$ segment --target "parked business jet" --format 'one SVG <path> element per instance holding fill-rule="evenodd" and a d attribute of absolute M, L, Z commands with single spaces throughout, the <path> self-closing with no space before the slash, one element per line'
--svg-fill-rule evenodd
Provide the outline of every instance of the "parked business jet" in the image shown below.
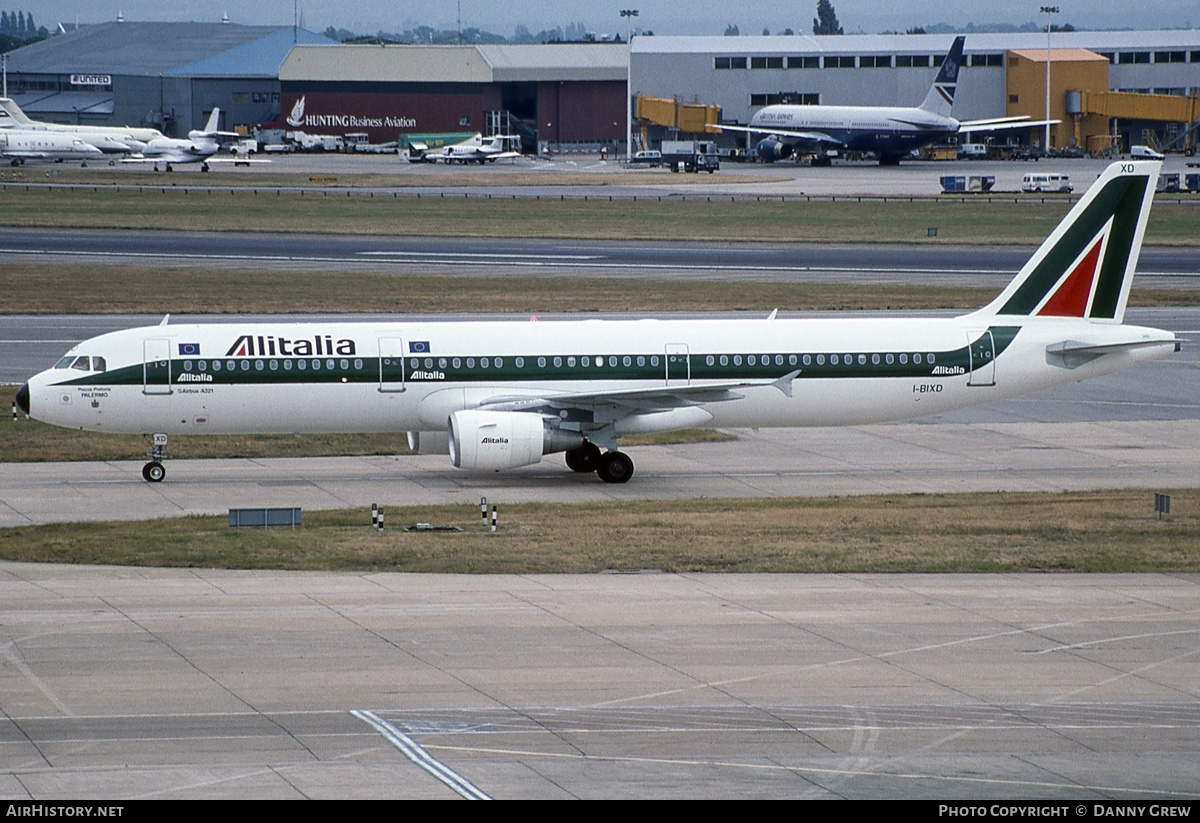
<path fill-rule="evenodd" d="M 103 157 L 101 150 L 89 144 L 78 136 L 70 134 L 40 131 L 30 131 L 15 129 L 0 129 L 0 156 L 10 161 L 11 165 L 18 166 L 29 160 L 80 160 L 85 167 L 89 159 L 96 160 Z"/>
<path fill-rule="evenodd" d="M 800 105 L 785 104 L 765 106 L 753 115 L 749 127 L 709 124 L 723 130 L 769 135 L 757 143 L 757 153 L 764 162 L 772 162 L 802 154 L 812 154 L 816 165 L 829 165 L 831 152 L 871 152 L 877 156 L 881 165 L 895 165 L 913 151 L 964 132 L 983 132 L 1044 126 L 1046 121 L 1034 121 L 1024 116 L 961 121 L 950 116 L 963 57 L 964 37 L 955 38 L 924 101 L 916 108 L 865 106 Z"/>
<path fill-rule="evenodd" d="M 625 483 L 634 472 L 633 461 L 617 448 L 620 436 L 701 426 L 778 427 L 856 425 L 929 415 L 1013 397 L 1107 373 L 1178 350 L 1173 333 L 1122 324 L 1160 164 L 1152 161 L 1110 165 L 995 301 L 957 318 L 927 318 L 737 319 L 300 323 L 163 324 L 103 334 L 74 346 L 55 366 L 31 378 L 16 395 L 21 408 L 38 420 L 76 429 L 154 434 L 156 446 L 142 473 L 150 481 L 162 480 L 167 435 L 205 433 L 410 432 L 410 444 L 420 453 L 445 452 L 460 469 L 492 471 L 537 464 L 545 453 L 564 452 L 570 469 Z"/>
<path fill-rule="evenodd" d="M 173 164 L 201 163 L 201 171 L 208 171 L 210 163 L 235 163 L 239 165 L 271 162 L 267 160 L 254 160 L 240 156 L 228 158 L 218 158 L 214 157 L 220 149 L 219 137 L 243 138 L 241 134 L 219 130 L 220 108 L 213 108 L 204 130 L 191 130 L 186 139 L 161 137 L 149 141 L 139 155 L 125 159 L 121 162 L 136 163 L 154 163 L 156 170 L 159 163 L 164 163 L 167 171 L 173 171 Z"/>
<path fill-rule="evenodd" d="M 507 150 L 505 146 L 506 137 L 497 135 L 486 139 L 479 133 L 468 140 L 433 151 L 423 153 L 418 159 L 422 162 L 434 163 L 443 162 L 448 164 L 455 163 L 461 164 L 494 162 L 501 159 L 510 159 L 521 157 L 519 152 Z"/>
<path fill-rule="evenodd" d="M 46 131 L 72 134 L 108 154 L 127 154 L 141 151 L 150 140 L 165 137 L 158 129 L 141 127 L 114 127 L 78 124 L 62 124 L 31 120 L 23 111 L 16 102 L 9 98 L 0 97 L 0 128 L 14 128 L 29 131 Z"/>

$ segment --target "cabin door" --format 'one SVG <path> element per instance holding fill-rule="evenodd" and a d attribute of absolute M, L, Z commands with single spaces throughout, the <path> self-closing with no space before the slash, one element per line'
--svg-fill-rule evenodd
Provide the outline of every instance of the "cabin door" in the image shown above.
<path fill-rule="evenodd" d="M 686 385 L 690 383 L 690 358 L 689 349 L 686 344 L 665 344 L 665 380 L 667 385 Z"/>
<path fill-rule="evenodd" d="M 171 341 L 166 338 L 145 338 L 143 342 L 143 376 L 144 380 L 143 393 L 147 395 L 172 395 L 170 349 Z"/>
<path fill-rule="evenodd" d="M 996 385 L 995 376 L 995 348 L 991 330 L 967 332 L 968 340 L 969 366 L 968 386 L 992 386 Z"/>
<path fill-rule="evenodd" d="M 379 392 L 405 392 L 405 370 L 403 340 L 398 337 L 379 337 L 378 341 L 379 349 Z"/>

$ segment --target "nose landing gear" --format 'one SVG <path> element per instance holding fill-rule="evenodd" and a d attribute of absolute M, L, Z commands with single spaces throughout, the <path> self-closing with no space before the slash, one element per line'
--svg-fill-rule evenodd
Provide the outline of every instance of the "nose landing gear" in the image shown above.
<path fill-rule="evenodd" d="M 166 450 L 168 435 L 164 433 L 154 433 L 153 438 L 153 444 L 148 456 L 152 459 L 142 467 L 142 477 L 148 482 L 161 482 L 165 477 L 166 471 L 162 462 L 166 457 Z"/>

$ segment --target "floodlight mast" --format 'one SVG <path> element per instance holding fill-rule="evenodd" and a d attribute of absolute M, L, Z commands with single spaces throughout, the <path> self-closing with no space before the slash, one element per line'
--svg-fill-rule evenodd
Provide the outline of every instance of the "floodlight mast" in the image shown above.
<path fill-rule="evenodd" d="M 1060 13 L 1059 6 L 1042 6 L 1039 11 L 1047 15 L 1047 25 L 1046 64 L 1045 73 L 1046 83 L 1045 106 L 1045 130 L 1043 150 L 1043 154 L 1048 156 L 1050 139 L 1050 74 L 1051 52 L 1050 44 L 1052 15 Z"/>
<path fill-rule="evenodd" d="M 626 163 L 632 162 L 632 124 L 633 120 L 632 105 L 632 91 L 631 68 L 632 55 L 631 44 L 633 33 L 633 19 L 638 16 L 638 9 L 623 9 L 619 12 L 621 17 L 627 19 L 628 36 L 626 43 L 628 53 L 627 62 L 627 90 L 626 99 L 627 105 L 626 128 Z"/>

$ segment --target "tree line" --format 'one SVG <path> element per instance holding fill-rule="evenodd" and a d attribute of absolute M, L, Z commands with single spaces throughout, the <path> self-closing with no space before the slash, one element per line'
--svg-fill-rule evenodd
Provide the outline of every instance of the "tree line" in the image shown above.
<path fill-rule="evenodd" d="M 49 31 L 44 27 L 39 27 L 35 24 L 32 12 L 18 11 L 0 11 L 0 52 L 5 52 L 49 37 Z"/>

